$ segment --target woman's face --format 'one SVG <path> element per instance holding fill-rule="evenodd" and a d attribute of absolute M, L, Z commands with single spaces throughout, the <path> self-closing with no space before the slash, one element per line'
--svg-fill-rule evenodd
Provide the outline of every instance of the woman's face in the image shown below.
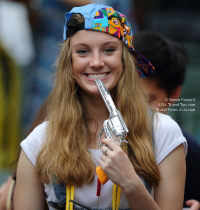
<path fill-rule="evenodd" d="M 97 78 L 102 80 L 108 90 L 112 91 L 117 84 L 122 75 L 123 70 L 122 57 L 122 42 L 117 38 L 113 36 L 106 33 L 89 30 L 80 30 L 71 38 L 72 56 L 72 69 L 75 80 L 81 89 L 83 91 L 90 94 L 100 94 L 94 81 Z"/>

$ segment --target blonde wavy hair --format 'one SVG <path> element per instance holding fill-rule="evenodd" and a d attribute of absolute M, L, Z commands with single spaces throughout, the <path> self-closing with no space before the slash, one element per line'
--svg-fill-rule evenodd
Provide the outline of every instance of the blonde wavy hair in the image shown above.
<path fill-rule="evenodd" d="M 38 155 L 36 163 L 36 174 L 39 180 L 45 183 L 49 183 L 50 181 L 54 181 L 68 185 L 72 185 L 79 187 L 83 185 L 92 183 L 95 173 L 95 167 L 93 159 L 88 147 L 89 140 L 93 135 L 89 129 L 87 123 L 87 116 L 80 102 L 76 84 L 72 72 L 72 64 L 70 42 L 70 38 L 63 44 L 61 52 L 56 64 L 56 74 L 55 83 L 48 99 L 48 117 L 47 115 L 48 124 L 46 134 L 46 140 L 41 150 Z M 158 185 L 160 180 L 160 174 L 156 163 L 152 146 L 152 124 L 148 110 L 147 94 L 138 76 L 134 58 L 124 45 L 123 50 L 123 74 L 116 88 L 115 103 L 117 108 L 121 113 L 129 130 L 127 137 L 129 144 L 125 144 L 125 150 L 137 173 L 148 181 L 149 185 Z"/>

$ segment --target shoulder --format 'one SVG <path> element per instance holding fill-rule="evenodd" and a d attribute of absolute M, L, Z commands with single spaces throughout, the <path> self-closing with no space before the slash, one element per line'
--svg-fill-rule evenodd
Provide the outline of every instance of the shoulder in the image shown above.
<path fill-rule="evenodd" d="M 46 127 L 47 129 L 48 122 L 43 122 L 43 123 L 39 125 L 23 140 L 20 145 L 23 150 L 27 156 L 34 166 L 36 165 L 36 158 L 40 150 L 42 145 L 45 141 L 46 137 Z"/>
<path fill-rule="evenodd" d="M 46 122 L 44 122 L 36 127 L 25 139 L 25 140 L 21 142 L 24 143 L 22 142 L 32 141 L 30 140 L 35 139 L 34 144 L 38 142 L 39 143 L 44 141 L 46 133 L 46 129 L 48 124 L 48 122 L 44 121 Z"/>
<path fill-rule="evenodd" d="M 185 145 L 184 146 L 185 152 L 185 156 L 187 152 L 187 143 L 185 137 L 184 137 L 180 128 L 178 124 L 169 116 L 164 114 L 158 113 L 156 113 L 154 119 L 154 130 L 155 148 L 155 152 L 157 164 L 158 164 L 169 154 L 177 147 L 181 144 Z"/>
<path fill-rule="evenodd" d="M 154 130 L 157 134 L 160 133 L 168 133 L 168 136 L 171 132 L 172 135 L 177 134 L 182 134 L 181 130 L 179 126 L 175 120 L 174 120 L 168 115 L 160 113 L 156 113 L 154 119 Z"/>

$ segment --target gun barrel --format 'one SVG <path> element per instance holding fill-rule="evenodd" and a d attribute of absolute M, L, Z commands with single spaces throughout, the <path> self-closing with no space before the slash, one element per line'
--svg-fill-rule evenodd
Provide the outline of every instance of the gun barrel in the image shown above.
<path fill-rule="evenodd" d="M 117 111 L 115 110 L 117 110 L 115 105 L 109 92 L 102 81 L 97 78 L 96 79 L 95 81 L 97 86 L 104 101 L 106 105 L 111 117 L 115 116 L 117 115 Z"/>

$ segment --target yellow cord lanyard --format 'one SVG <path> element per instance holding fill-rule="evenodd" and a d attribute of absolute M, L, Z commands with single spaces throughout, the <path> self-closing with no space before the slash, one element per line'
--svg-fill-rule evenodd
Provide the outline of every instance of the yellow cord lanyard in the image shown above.
<path fill-rule="evenodd" d="M 73 204 L 74 203 L 70 202 L 70 200 L 74 200 L 74 186 L 72 185 L 68 186 L 66 188 L 66 210 L 73 210 Z"/>
<path fill-rule="evenodd" d="M 115 184 L 113 184 L 112 189 L 112 210 L 118 210 L 120 204 L 121 188 Z M 70 202 L 70 200 L 74 200 L 74 186 L 70 185 L 72 186 L 67 186 L 66 189 L 66 210 L 73 210 L 73 202 Z"/>
<path fill-rule="evenodd" d="M 118 210 L 119 209 L 120 201 L 121 192 L 121 188 L 115 184 L 113 184 L 112 189 L 112 210 Z"/>

